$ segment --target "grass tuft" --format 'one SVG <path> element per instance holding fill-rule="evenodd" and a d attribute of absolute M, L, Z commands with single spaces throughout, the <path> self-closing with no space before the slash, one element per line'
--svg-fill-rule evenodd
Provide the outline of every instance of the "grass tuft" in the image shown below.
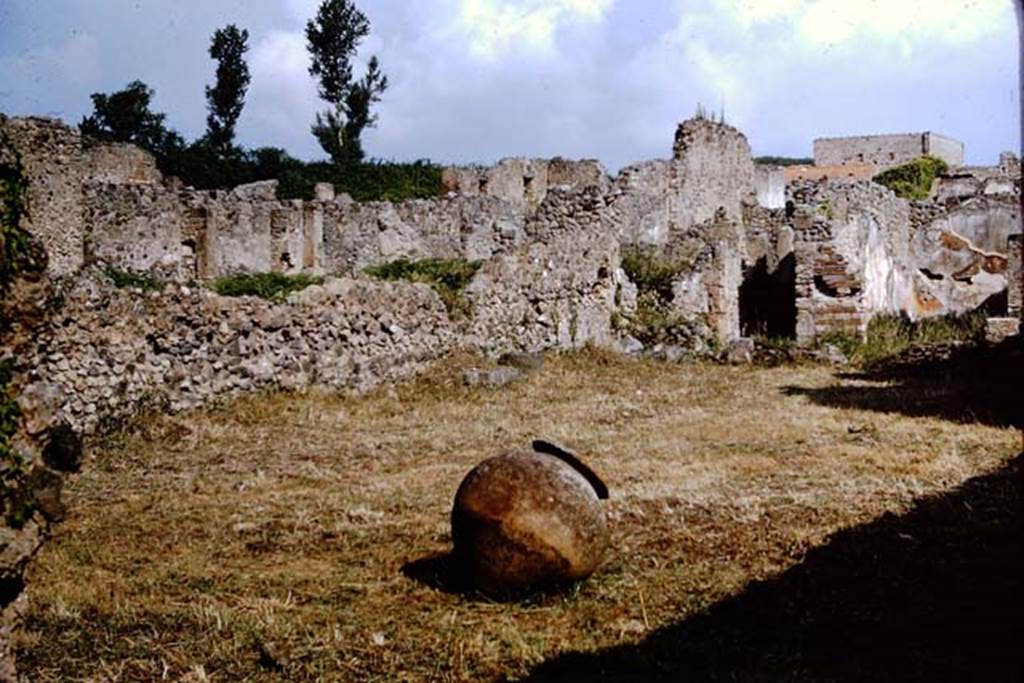
<path fill-rule="evenodd" d="M 464 290 L 482 264 L 480 261 L 470 261 L 463 259 L 430 259 L 412 260 L 402 258 L 386 263 L 370 266 L 365 269 L 366 273 L 379 279 L 392 281 L 403 280 L 428 284 L 437 292 L 451 315 L 463 318 L 471 317 L 472 311 L 469 303 L 464 296 Z"/>
<path fill-rule="evenodd" d="M 821 336 L 816 343 L 819 347 L 828 344 L 836 346 L 849 360 L 866 367 L 874 366 L 896 357 L 911 347 L 917 345 L 947 344 L 956 342 L 965 343 L 978 343 L 984 339 L 986 316 L 981 310 L 963 314 L 953 314 L 912 321 L 905 316 L 891 315 L 876 316 L 869 322 L 866 335 L 863 340 L 847 334 L 830 334 Z"/>
<path fill-rule="evenodd" d="M 271 301 L 278 302 L 282 301 L 291 293 L 302 290 L 309 286 L 322 284 L 322 277 L 301 274 L 297 275 L 287 275 L 279 273 L 255 273 L 253 274 L 240 274 L 218 278 L 212 283 L 211 288 L 220 295 L 233 297 L 244 296 L 256 296 Z"/>
<path fill-rule="evenodd" d="M 112 282 L 116 288 L 123 289 L 139 289 L 144 292 L 151 291 L 162 291 L 167 284 L 150 273 L 137 273 L 129 272 L 111 267 L 104 271 L 107 276 Z"/>

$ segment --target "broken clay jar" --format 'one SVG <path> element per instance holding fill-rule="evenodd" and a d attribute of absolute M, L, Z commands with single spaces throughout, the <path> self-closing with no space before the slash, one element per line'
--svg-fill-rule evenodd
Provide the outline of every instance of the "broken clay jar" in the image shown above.
<path fill-rule="evenodd" d="M 608 497 L 607 488 L 595 474 L 572 454 L 546 442 L 534 441 L 534 452 L 517 452 L 494 457 L 481 462 L 465 477 L 456 494 L 452 514 L 452 534 L 455 560 L 475 587 L 486 595 L 497 598 L 511 598 L 533 591 L 556 587 L 587 578 L 598 566 L 608 545 L 608 531 L 601 499 Z"/>

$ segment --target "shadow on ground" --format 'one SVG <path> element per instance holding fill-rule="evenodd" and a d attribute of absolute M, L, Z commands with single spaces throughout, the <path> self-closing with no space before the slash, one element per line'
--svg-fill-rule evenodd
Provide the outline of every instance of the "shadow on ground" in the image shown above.
<path fill-rule="evenodd" d="M 794 386 L 784 387 L 785 394 L 806 396 L 814 403 L 825 406 L 900 413 L 911 417 L 934 416 L 962 423 L 979 423 L 998 426 L 1024 426 L 1024 407 L 1020 395 L 1024 380 L 1024 356 L 1020 337 L 1013 337 L 996 346 L 935 347 L 930 349 L 912 349 L 901 357 L 863 372 L 838 374 L 839 379 L 879 382 L 878 386 L 848 385 L 810 388 Z"/>
<path fill-rule="evenodd" d="M 472 597 L 474 593 L 473 587 L 457 563 L 453 554 L 449 553 L 441 553 L 428 556 L 405 563 L 401 568 L 401 573 L 408 578 L 431 588 L 448 593 Z"/>
<path fill-rule="evenodd" d="M 971 479 L 952 491 L 922 499 L 903 516 L 885 515 L 874 522 L 834 534 L 826 545 L 812 550 L 802 563 L 772 579 L 749 585 L 742 593 L 692 617 L 653 632 L 641 643 L 589 653 L 567 653 L 538 666 L 527 681 L 905 681 L 909 680 L 1020 681 L 1024 672 L 1020 651 L 1024 603 L 1024 526 L 1022 522 L 1024 453 L 999 472 Z"/>

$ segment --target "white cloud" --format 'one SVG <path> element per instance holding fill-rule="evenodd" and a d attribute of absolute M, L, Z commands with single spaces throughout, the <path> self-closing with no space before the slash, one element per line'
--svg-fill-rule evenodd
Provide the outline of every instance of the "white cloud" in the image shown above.
<path fill-rule="evenodd" d="M 459 0 L 456 11 L 455 24 L 472 55 L 485 60 L 495 60 L 515 50 L 522 49 L 534 54 L 549 55 L 555 52 L 557 31 L 561 26 L 573 23 L 599 24 L 603 20 L 615 0 Z"/>
<path fill-rule="evenodd" d="M 247 99 L 246 116 L 275 129 L 276 134 L 293 135 L 296 128 L 304 129 L 312 117 L 318 103 L 315 83 L 308 73 L 309 57 L 303 36 L 299 33 L 273 31 L 258 40 L 251 50 L 250 67 L 252 74 L 252 83 Z"/>
<path fill-rule="evenodd" d="M 866 39 L 894 43 L 914 42 L 920 40 L 936 40 L 953 44 L 969 44 L 998 29 L 1011 4 L 1008 0 L 717 0 L 718 9 L 740 25 L 747 27 L 770 21 L 779 21 L 790 26 L 793 36 L 809 47 L 818 48 L 856 42 Z"/>

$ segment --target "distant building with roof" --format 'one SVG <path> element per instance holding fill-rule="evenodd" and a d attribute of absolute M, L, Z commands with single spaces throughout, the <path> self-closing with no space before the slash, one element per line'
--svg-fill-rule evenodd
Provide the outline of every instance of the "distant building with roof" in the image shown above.
<path fill-rule="evenodd" d="M 962 166 L 964 161 L 964 143 L 949 137 L 931 132 L 892 134 L 823 138 L 814 139 L 814 166 L 819 167 L 830 167 L 853 164 L 863 165 L 871 164 L 879 171 L 928 155 L 943 159 L 952 167 Z"/>

